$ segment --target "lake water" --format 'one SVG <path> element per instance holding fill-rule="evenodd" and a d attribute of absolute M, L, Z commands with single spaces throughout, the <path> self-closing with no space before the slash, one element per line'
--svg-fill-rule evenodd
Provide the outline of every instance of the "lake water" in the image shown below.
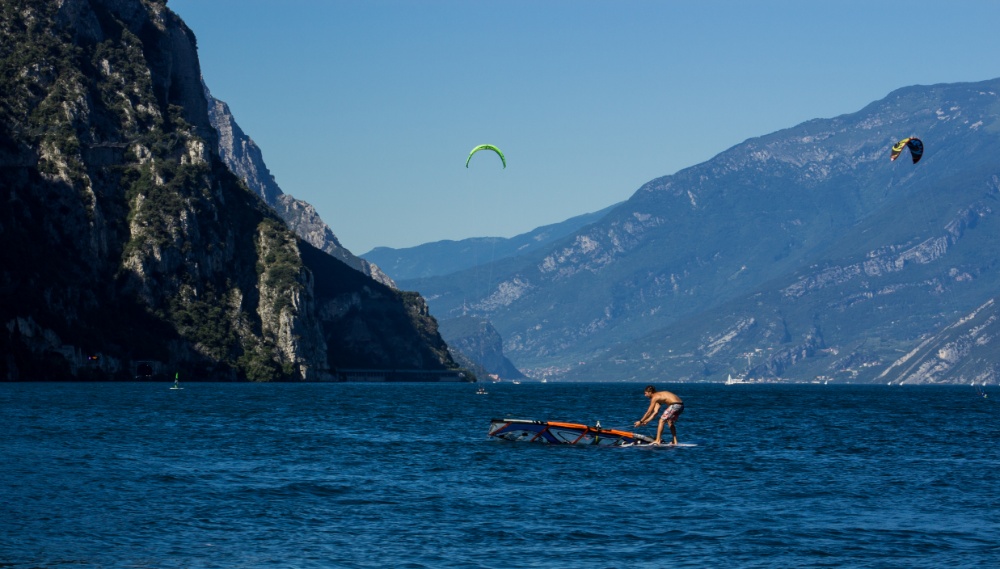
<path fill-rule="evenodd" d="M 662 450 L 552 446 L 487 440 L 491 417 L 560 420 L 625 428 L 642 415 L 648 403 L 639 384 L 496 384 L 483 396 L 468 384 L 249 384 L 187 383 L 182 391 L 151 383 L 0 383 L 0 567 L 245 568 L 263 567 L 548 568 L 771 567 L 999 567 L 1000 552 L 1000 403 L 979 397 L 972 387 L 712 385 L 661 385 L 686 399 L 686 411 L 678 423 L 679 438 L 695 447 Z"/>

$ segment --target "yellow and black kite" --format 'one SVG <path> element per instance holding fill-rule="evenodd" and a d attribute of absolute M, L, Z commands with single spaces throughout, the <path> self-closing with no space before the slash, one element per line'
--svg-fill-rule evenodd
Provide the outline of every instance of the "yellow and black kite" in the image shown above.
<path fill-rule="evenodd" d="M 909 148 L 914 165 L 921 159 L 924 149 L 922 141 L 918 138 L 914 137 L 909 137 L 901 140 L 892 147 L 890 158 L 893 161 L 897 159 L 904 148 Z"/>

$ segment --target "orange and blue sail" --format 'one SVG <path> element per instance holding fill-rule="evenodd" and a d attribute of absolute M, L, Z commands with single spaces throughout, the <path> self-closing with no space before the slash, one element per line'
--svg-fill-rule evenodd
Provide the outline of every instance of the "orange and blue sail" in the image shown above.
<path fill-rule="evenodd" d="M 582 424 L 560 422 L 517 419 L 492 419 L 488 436 L 502 440 L 555 444 L 613 446 L 626 446 L 652 443 L 653 439 L 644 435 L 613 429 L 604 429 L 599 426 L 590 426 Z"/>

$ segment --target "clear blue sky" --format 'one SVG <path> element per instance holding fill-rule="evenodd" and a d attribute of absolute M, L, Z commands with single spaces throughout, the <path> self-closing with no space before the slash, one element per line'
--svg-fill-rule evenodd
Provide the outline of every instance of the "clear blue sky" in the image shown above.
<path fill-rule="evenodd" d="M 646 181 L 702 162 L 740 142 L 812 119 L 853 112 L 903 86 L 1000 78 L 1000 2 L 984 0 L 955 2 L 846 0 L 831 2 L 786 1 L 408 0 L 169 0 L 168 7 L 180 15 L 197 36 L 203 76 L 214 96 L 228 103 L 241 127 L 262 149 L 266 163 L 284 192 L 313 204 L 347 248 L 360 255 L 377 246 L 406 247 L 437 240 L 485 236 L 508 237 L 625 200 Z M 467 170 L 464 163 L 471 147 L 488 142 L 503 149 L 509 166 L 503 170 L 496 155 L 477 154 Z"/>

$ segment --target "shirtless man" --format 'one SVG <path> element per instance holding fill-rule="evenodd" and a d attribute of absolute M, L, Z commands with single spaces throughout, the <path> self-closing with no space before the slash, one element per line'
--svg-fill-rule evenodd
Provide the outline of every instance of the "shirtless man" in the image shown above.
<path fill-rule="evenodd" d="M 653 444 L 660 445 L 663 429 L 665 423 L 670 427 L 674 445 L 678 443 L 675 426 L 675 422 L 683 412 L 684 406 L 683 401 L 676 395 L 667 391 L 657 391 L 654 386 L 650 385 L 645 388 L 644 395 L 650 399 L 650 405 L 643 417 L 635 423 L 635 427 L 643 426 L 654 418 L 662 405 L 667 406 L 660 418 L 656 436 Z"/>

